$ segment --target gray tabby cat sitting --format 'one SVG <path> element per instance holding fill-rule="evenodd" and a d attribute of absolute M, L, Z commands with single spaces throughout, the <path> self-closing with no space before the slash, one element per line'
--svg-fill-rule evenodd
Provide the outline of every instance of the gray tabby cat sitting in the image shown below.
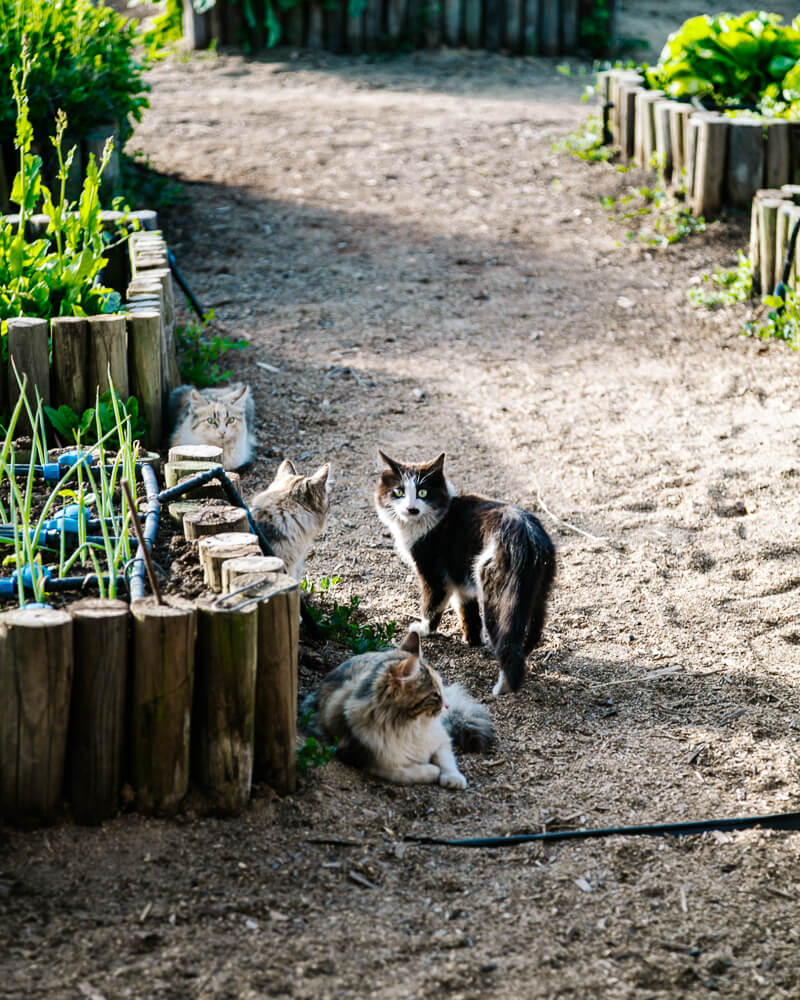
<path fill-rule="evenodd" d="M 495 695 L 520 689 L 526 675 L 525 660 L 540 638 L 548 594 L 556 571 L 554 546 L 537 517 L 522 508 L 474 495 L 458 495 L 444 473 L 444 453 L 425 465 L 402 464 L 379 451 L 384 466 L 375 495 L 377 514 L 392 533 L 398 554 L 417 571 L 422 594 L 422 620 L 411 627 L 422 635 L 434 633 L 450 601 L 459 609 L 464 637 L 470 645 L 481 645 L 485 633 L 500 667 L 500 676 L 492 691 Z"/>
<path fill-rule="evenodd" d="M 337 758 L 386 780 L 401 784 L 436 783 L 451 789 L 464 789 L 468 782 L 460 771 L 453 752 L 453 743 L 468 751 L 485 750 L 494 742 L 495 732 L 487 708 L 471 698 L 459 684 L 443 686 L 440 675 L 422 658 L 418 634 L 411 632 L 398 648 L 354 656 L 326 675 L 317 691 L 303 700 L 301 715 L 312 713 L 307 728 L 323 742 L 337 742 Z"/>
<path fill-rule="evenodd" d="M 221 447 L 223 451 L 223 468 L 236 470 L 251 460 L 255 440 L 254 427 L 254 405 L 250 387 L 242 383 L 233 383 L 227 386 L 199 390 L 189 385 L 177 386 L 170 395 L 168 406 L 169 425 L 172 429 L 169 446 L 202 444 Z"/>
<path fill-rule="evenodd" d="M 311 477 L 299 474 L 289 459 L 282 462 L 269 486 L 254 495 L 248 503 L 252 514 L 261 527 L 276 555 L 283 560 L 288 574 L 297 579 L 302 578 L 305 558 L 313 543 L 323 530 L 329 507 L 328 481 L 329 465 L 324 463 Z"/>

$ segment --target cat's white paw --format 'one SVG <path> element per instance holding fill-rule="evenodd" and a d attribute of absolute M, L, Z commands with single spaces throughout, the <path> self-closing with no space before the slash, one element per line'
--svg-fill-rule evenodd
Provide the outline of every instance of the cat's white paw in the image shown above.
<path fill-rule="evenodd" d="M 467 780 L 464 775 L 457 771 L 453 772 L 447 772 L 441 771 L 439 778 L 439 784 L 447 788 L 459 790 L 464 790 L 467 786 Z"/>
<path fill-rule="evenodd" d="M 412 623 L 409 627 L 409 632 L 415 632 L 420 636 L 430 636 L 430 631 L 429 624 L 425 619 L 417 622 Z"/>
<path fill-rule="evenodd" d="M 506 680 L 505 674 L 501 671 L 498 680 L 492 690 L 492 694 L 496 697 L 502 694 L 509 692 L 511 689 Z"/>

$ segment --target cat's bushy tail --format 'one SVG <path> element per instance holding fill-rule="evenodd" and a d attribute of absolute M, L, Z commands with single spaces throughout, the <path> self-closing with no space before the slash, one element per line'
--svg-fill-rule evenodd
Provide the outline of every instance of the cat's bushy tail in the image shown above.
<path fill-rule="evenodd" d="M 487 707 L 470 696 L 461 684 L 455 683 L 444 688 L 444 699 L 448 707 L 443 715 L 442 720 L 454 746 L 466 752 L 484 752 L 496 741 L 496 732 Z"/>

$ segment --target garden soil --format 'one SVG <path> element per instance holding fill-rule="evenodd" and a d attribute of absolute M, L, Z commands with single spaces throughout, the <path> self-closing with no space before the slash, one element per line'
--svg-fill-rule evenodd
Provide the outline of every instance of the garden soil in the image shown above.
<path fill-rule="evenodd" d="M 209 54 L 163 62 L 152 72 L 152 106 L 132 140 L 160 170 L 178 175 L 191 201 L 163 216 L 178 262 L 223 336 L 248 338 L 249 348 L 225 356 L 255 391 L 259 447 L 244 480 L 248 490 L 265 485 L 285 455 L 308 471 L 330 461 L 334 478 L 329 523 L 306 565 L 312 579 L 338 574 L 337 600 L 358 596 L 362 622 L 413 622 L 418 589 L 372 509 L 378 446 L 402 460 L 427 460 L 444 451 L 456 487 L 518 502 L 537 513 L 558 547 L 558 573 L 544 633 L 522 692 L 491 699 L 496 670 L 490 654 L 462 644 L 452 612 L 423 647 L 431 663 L 490 705 L 500 739 L 491 754 L 461 756 L 467 790 L 391 786 L 333 762 L 308 772 L 295 795 L 280 798 L 261 785 L 243 816 L 222 820 L 189 805 L 175 820 L 146 819 L 131 808 L 96 830 L 63 819 L 47 830 L 0 830 L 0 996 L 11 998 L 423 998 L 799 996 L 800 836 L 756 830 L 681 838 L 631 838 L 474 850 L 414 845 L 406 835 L 469 837 L 778 812 L 799 807 L 800 359 L 782 344 L 741 336 L 746 307 L 700 312 L 687 302 L 687 286 L 709 269 L 732 265 L 746 238 L 746 218 L 729 217 L 664 250 L 625 236 L 632 224 L 599 203 L 653 179 L 553 150 L 586 116 L 578 64 L 564 77 L 547 61 L 462 52 L 420 53 L 376 61 L 279 50 L 262 61 Z M 346 653 L 339 645 L 303 642 L 299 685 L 305 693 Z"/>

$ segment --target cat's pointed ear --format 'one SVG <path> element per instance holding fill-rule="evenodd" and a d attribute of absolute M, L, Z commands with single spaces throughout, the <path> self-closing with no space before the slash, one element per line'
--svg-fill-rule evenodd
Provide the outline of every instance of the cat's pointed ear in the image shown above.
<path fill-rule="evenodd" d="M 428 464 L 426 469 L 432 472 L 441 472 L 443 469 L 446 456 L 446 453 L 442 452 L 435 460 Z"/>
<path fill-rule="evenodd" d="M 398 685 L 402 685 L 417 675 L 419 671 L 419 657 L 413 655 L 405 659 L 394 664 L 391 668 L 391 674 L 394 682 Z"/>
<path fill-rule="evenodd" d="M 410 631 L 398 648 L 419 657 L 421 651 L 419 635 L 416 631 Z"/>
<path fill-rule="evenodd" d="M 293 463 L 289 459 L 285 459 L 281 463 L 276 473 L 276 479 L 282 479 L 298 475 L 297 471 Z"/>
<path fill-rule="evenodd" d="M 205 397 L 193 386 L 190 391 L 189 397 L 191 401 L 195 406 L 200 405 L 204 405 L 207 401 Z"/>
<path fill-rule="evenodd" d="M 328 479 L 330 468 L 329 463 L 326 463 L 320 467 L 308 481 L 314 486 L 325 486 Z"/>
<path fill-rule="evenodd" d="M 242 401 L 249 391 L 249 386 L 243 383 L 240 387 L 231 393 L 227 398 L 227 402 L 230 404 L 234 404 Z"/>
<path fill-rule="evenodd" d="M 383 463 L 397 475 L 401 476 L 401 470 L 399 464 L 388 456 L 380 449 L 378 449 L 378 454 Z"/>

